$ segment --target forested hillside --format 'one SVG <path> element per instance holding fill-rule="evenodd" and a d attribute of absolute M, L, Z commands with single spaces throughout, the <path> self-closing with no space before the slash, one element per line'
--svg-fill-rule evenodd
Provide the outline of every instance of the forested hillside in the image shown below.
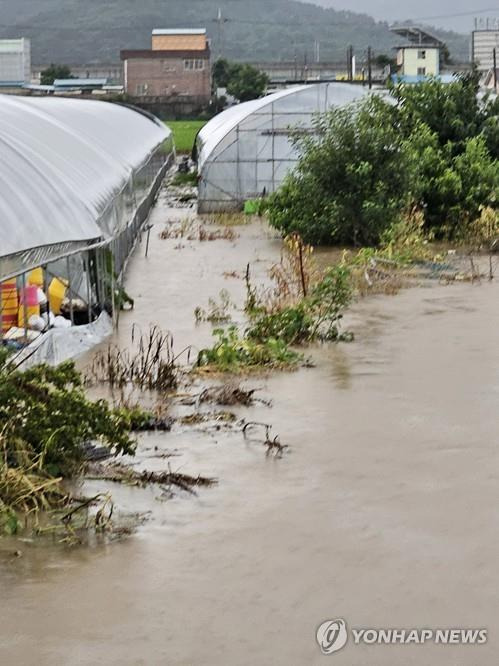
<path fill-rule="evenodd" d="M 418 23 L 422 22 L 443 28 L 469 34 L 473 28 L 475 16 L 484 17 L 488 16 L 492 17 L 498 14 L 499 6 L 494 9 L 489 8 L 495 3 L 480 3 L 476 6 L 468 0 L 441 0 L 437 3 L 433 0 L 313 0 L 319 5 L 336 9 L 348 9 L 357 12 L 366 13 L 380 20 L 399 21 L 413 20 Z M 489 9 L 482 9 L 484 6 Z"/>
<path fill-rule="evenodd" d="M 216 19 L 219 5 L 228 21 L 223 25 L 223 49 L 226 56 L 233 59 L 258 61 L 292 59 L 296 56 L 300 62 L 313 57 L 315 39 L 321 41 L 321 59 L 343 59 L 347 45 L 352 43 L 360 56 L 368 45 L 372 45 L 377 53 L 389 52 L 395 41 L 389 31 L 387 23 L 380 23 L 367 16 L 344 11 L 337 11 L 291 0 L 139 0 L 0 0 L 0 37 L 28 36 L 32 39 L 33 63 L 60 62 L 74 63 L 118 61 L 121 48 L 147 48 L 150 43 L 150 33 L 153 27 L 207 27 L 215 54 L 221 50 Z M 467 58 L 467 40 L 459 35 L 452 35 L 449 44 L 452 54 L 458 58 Z"/>

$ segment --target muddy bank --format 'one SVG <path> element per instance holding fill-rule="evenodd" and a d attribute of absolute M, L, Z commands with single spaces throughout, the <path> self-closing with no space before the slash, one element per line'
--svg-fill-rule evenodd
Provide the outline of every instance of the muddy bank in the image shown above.
<path fill-rule="evenodd" d="M 458 284 L 406 290 L 393 297 L 377 297 L 358 303 L 349 313 L 347 325 L 356 332 L 355 344 L 319 346 L 311 350 L 318 367 L 251 380 L 275 403 L 234 409 L 249 420 L 269 421 L 292 451 L 280 460 L 268 459 L 261 446 L 223 429 L 207 434 L 201 430 L 147 434 L 141 439 L 142 455 L 153 469 L 165 469 L 155 449 L 175 453 L 174 469 L 219 478 L 219 485 L 200 491 L 196 497 L 159 501 L 153 488 L 137 494 L 135 489 L 117 485 L 112 494 L 121 507 L 154 512 L 134 537 L 118 545 L 66 552 L 26 547 L 23 557 L 0 556 L 2 586 L 0 660 L 4 664 L 270 664 L 322 664 L 314 629 L 326 618 L 344 617 L 353 627 L 488 627 L 491 633 L 488 645 L 476 648 L 420 646 L 347 647 L 333 658 L 344 664 L 495 664 L 498 642 L 495 624 L 499 603 L 493 584 L 499 548 L 497 506 L 499 498 L 499 454 L 495 440 L 499 368 L 499 291 L 495 282 L 478 285 Z M 136 299 L 136 310 L 122 314 L 117 339 L 127 344 L 133 323 L 156 323 L 173 331 L 176 346 L 208 344 L 212 326 L 206 322 L 195 325 L 194 309 L 226 288 L 237 303 L 244 297 L 244 281 L 226 276 L 253 261 L 260 277 L 279 255 L 280 243 L 261 223 L 237 229 L 238 239 L 205 242 L 158 238 L 164 221 L 180 214 L 160 202 L 155 211 L 148 260 L 142 246 L 131 263 L 127 287 Z"/>

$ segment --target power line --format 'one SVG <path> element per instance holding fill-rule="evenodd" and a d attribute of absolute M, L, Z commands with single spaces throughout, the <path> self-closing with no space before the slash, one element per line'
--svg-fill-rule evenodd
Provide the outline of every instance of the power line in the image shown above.
<path fill-rule="evenodd" d="M 448 14 L 430 16 L 426 16 L 409 19 L 404 19 L 407 20 L 415 21 L 432 20 L 451 18 L 456 18 L 470 16 L 474 16 L 480 14 L 491 12 L 499 12 L 499 6 L 487 8 L 464 12 Z"/>

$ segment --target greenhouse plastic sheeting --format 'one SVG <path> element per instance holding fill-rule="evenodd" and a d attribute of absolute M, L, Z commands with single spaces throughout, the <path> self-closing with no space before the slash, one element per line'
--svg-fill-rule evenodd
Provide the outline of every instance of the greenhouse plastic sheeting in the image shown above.
<path fill-rule="evenodd" d="M 297 128 L 307 131 L 311 129 L 314 115 L 335 106 L 343 106 L 362 99 L 369 91 L 357 85 L 342 83 L 325 83 L 290 88 L 262 98 L 231 107 L 214 118 L 199 132 L 197 143 L 199 182 L 199 212 L 206 213 L 240 208 L 245 200 L 258 197 L 272 192 L 279 187 L 287 173 L 295 166 L 298 155 L 291 141 L 291 132 Z"/>
<path fill-rule="evenodd" d="M 153 117 L 123 106 L 100 101 L 68 99 L 51 97 L 34 98 L 0 95 L 0 148 L 2 155 L 0 166 L 0 278 L 20 273 L 32 266 L 49 262 L 100 241 L 108 241 L 116 236 L 132 222 L 134 212 L 173 149 L 171 131 Z"/>
<path fill-rule="evenodd" d="M 33 342 L 16 355 L 13 360 L 16 366 L 21 365 L 23 370 L 39 364 L 45 364 L 56 366 L 68 360 L 76 359 L 102 342 L 113 333 L 112 319 L 107 313 L 103 312 L 96 321 L 85 325 L 70 328 L 52 329 Z"/>

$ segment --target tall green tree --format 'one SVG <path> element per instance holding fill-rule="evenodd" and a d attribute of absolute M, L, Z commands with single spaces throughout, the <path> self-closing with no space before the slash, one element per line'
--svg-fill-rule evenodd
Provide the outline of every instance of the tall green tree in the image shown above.
<path fill-rule="evenodd" d="M 405 118 L 406 134 L 411 134 L 416 123 L 423 122 L 437 135 L 440 145 L 445 146 L 449 144 L 454 155 L 461 153 L 465 148 L 467 140 L 478 135 L 483 129 L 489 118 L 496 116 L 499 112 L 499 104 L 488 98 L 480 98 L 479 89 L 480 74 L 474 71 L 457 78 L 454 82 L 443 84 L 436 77 L 418 85 L 408 85 L 401 83 L 391 88 L 392 96 L 396 99 Z"/>
<path fill-rule="evenodd" d="M 233 66 L 227 59 L 223 58 L 219 58 L 214 62 L 212 69 L 213 82 L 216 87 L 226 88 L 230 80 L 232 70 Z"/>
<path fill-rule="evenodd" d="M 499 205 L 499 126 L 497 102 L 477 96 L 476 80 L 474 74 L 449 85 L 433 80 L 414 86 L 398 86 L 392 91 L 399 104 L 389 104 L 377 98 L 346 108 L 334 110 L 316 119 L 313 135 L 298 136 L 295 143 L 300 155 L 297 169 L 268 201 L 270 222 L 285 233 L 297 231 L 310 243 L 335 243 L 376 244 L 384 230 L 402 217 L 409 207 L 416 206 L 423 214 L 426 226 L 440 236 L 455 236 L 466 225 L 478 218 L 483 207 L 497 209 Z"/>
<path fill-rule="evenodd" d="M 285 233 L 298 232 L 306 242 L 314 244 L 351 243 L 358 245 L 376 244 L 385 230 L 398 219 L 410 200 L 410 184 L 414 174 L 414 165 L 411 161 L 411 151 L 395 122 L 394 109 L 380 98 L 372 97 L 358 106 L 333 109 L 315 120 L 313 135 L 296 135 L 295 144 L 301 155 L 296 171 L 289 175 L 280 190 L 269 199 L 270 223 Z"/>

